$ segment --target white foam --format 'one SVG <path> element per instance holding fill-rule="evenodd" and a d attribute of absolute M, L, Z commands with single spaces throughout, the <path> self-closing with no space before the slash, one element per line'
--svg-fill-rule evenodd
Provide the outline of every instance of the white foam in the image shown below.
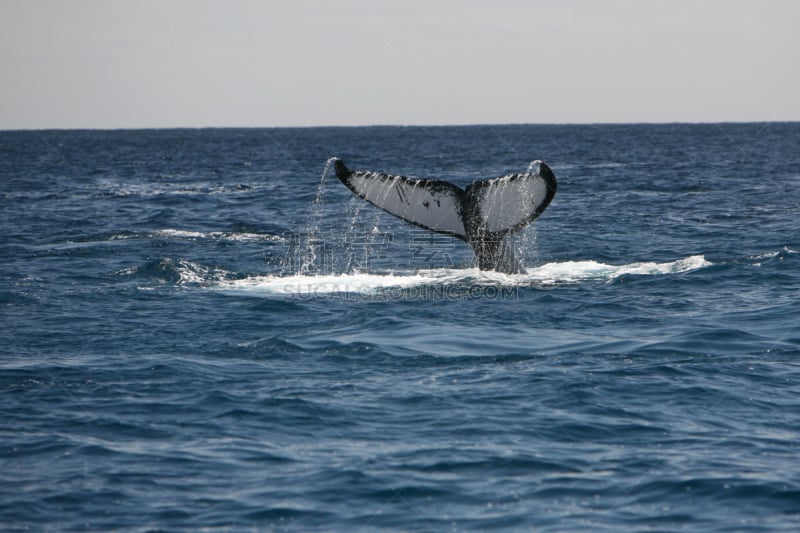
<path fill-rule="evenodd" d="M 440 269 L 403 273 L 375 274 L 361 273 L 318 275 L 259 276 L 238 280 L 226 281 L 218 284 L 217 288 L 226 291 L 308 296 L 319 296 L 339 293 L 372 294 L 388 289 L 401 289 L 430 284 L 443 284 L 456 282 L 463 278 L 465 270 Z"/>
<path fill-rule="evenodd" d="M 610 265 L 590 260 L 586 261 L 570 261 L 558 263 L 550 263 L 539 267 L 528 269 L 527 274 L 534 281 L 538 281 L 542 283 L 553 283 L 576 282 L 586 280 L 611 280 L 624 275 L 655 275 L 687 272 L 708 266 L 712 264 L 702 255 L 696 255 L 675 261 L 662 263 L 650 262 L 640 262 L 623 265 Z"/>
<path fill-rule="evenodd" d="M 164 229 L 153 232 L 153 236 L 159 237 L 174 238 L 204 238 L 207 234 L 201 232 L 189 231 L 173 229 Z"/>
<path fill-rule="evenodd" d="M 462 269 L 434 269 L 403 272 L 397 271 L 383 274 L 359 273 L 317 275 L 257 276 L 236 280 L 222 280 L 211 287 L 222 292 L 310 297 L 343 294 L 377 295 L 421 287 L 460 287 L 465 290 L 474 287 L 515 287 L 535 285 L 550 285 L 576 283 L 584 281 L 609 281 L 623 275 L 663 275 L 687 272 L 711 265 L 701 254 L 666 263 L 642 262 L 620 265 L 611 265 L 589 260 L 550 263 L 530 269 L 521 274 L 505 274 L 489 271 L 481 271 L 476 268 Z"/>

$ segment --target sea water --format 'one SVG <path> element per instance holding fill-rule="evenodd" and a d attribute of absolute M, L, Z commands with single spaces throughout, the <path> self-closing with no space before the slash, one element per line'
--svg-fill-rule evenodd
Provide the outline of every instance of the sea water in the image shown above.
<path fill-rule="evenodd" d="M 512 126 L 0 132 L 0 524 L 3 530 L 247 530 L 350 531 L 533 530 L 537 531 L 736 530 L 797 531 L 800 526 L 800 124 L 765 124 Z M 402 222 L 353 196 L 325 167 L 329 157 L 340 156 L 351 168 L 467 183 L 523 170 L 536 158 L 546 161 L 558 178 L 558 191 L 547 211 L 512 242 L 528 271 L 515 275 L 478 271 L 467 244 Z"/>

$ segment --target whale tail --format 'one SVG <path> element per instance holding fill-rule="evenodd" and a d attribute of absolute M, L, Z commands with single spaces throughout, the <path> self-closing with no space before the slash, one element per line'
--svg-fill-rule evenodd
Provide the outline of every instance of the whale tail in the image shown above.
<path fill-rule="evenodd" d="M 336 175 L 353 193 L 376 206 L 408 222 L 435 232 L 447 234 L 467 242 L 473 247 L 480 270 L 494 270 L 507 273 L 519 273 L 523 267 L 516 259 L 506 237 L 530 223 L 544 211 L 555 195 L 557 184 L 555 176 L 550 168 L 541 161 L 535 162 L 530 172 L 514 174 L 473 182 L 464 190 L 453 184 L 441 180 L 419 179 L 367 171 L 352 171 L 337 157 L 333 163 Z"/>

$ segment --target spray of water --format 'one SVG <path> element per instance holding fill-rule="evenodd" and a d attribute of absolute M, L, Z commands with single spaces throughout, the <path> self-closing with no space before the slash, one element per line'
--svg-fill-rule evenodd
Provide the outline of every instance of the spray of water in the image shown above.
<path fill-rule="evenodd" d="M 528 166 L 526 173 L 533 173 L 538 172 L 539 166 L 541 162 L 540 160 L 532 160 Z"/>
<path fill-rule="evenodd" d="M 332 167 L 336 157 L 332 157 L 327 160 L 321 175 L 314 201 L 312 207 L 310 220 L 305 232 L 305 240 L 301 248 L 300 252 L 302 259 L 299 270 L 299 274 L 307 274 L 316 270 L 319 268 L 318 260 L 321 256 L 320 249 L 322 242 L 320 238 L 320 226 L 323 214 L 324 206 L 324 190 L 326 178 Z"/>

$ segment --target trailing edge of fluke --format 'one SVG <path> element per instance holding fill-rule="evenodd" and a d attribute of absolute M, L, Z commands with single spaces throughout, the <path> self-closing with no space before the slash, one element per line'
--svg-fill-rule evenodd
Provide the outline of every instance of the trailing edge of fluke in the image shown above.
<path fill-rule="evenodd" d="M 411 223 L 435 232 L 447 234 L 465 241 L 474 249 L 480 270 L 493 270 L 505 273 L 518 273 L 524 271 L 505 238 L 524 227 L 540 215 L 553 199 L 557 188 L 556 176 L 544 162 L 537 161 L 532 164 L 530 172 L 512 174 L 471 183 L 465 190 L 447 181 L 411 178 L 361 170 L 351 171 L 340 158 L 334 158 L 334 167 L 337 177 L 356 195 L 391 214 Z"/>

